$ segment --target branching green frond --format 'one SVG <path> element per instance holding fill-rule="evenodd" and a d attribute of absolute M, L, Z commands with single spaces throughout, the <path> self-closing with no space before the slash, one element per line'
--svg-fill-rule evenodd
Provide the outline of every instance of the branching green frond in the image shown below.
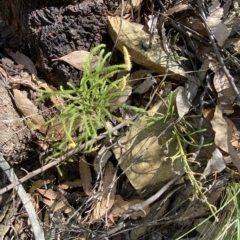
<path fill-rule="evenodd" d="M 108 131 L 106 123 L 107 119 L 114 119 L 118 118 L 109 110 L 113 106 L 131 108 L 137 111 L 140 109 L 120 104 L 115 104 L 111 103 L 111 100 L 124 94 L 121 90 L 122 79 L 115 81 L 111 81 L 111 78 L 121 71 L 126 70 L 126 64 L 122 64 L 110 66 L 107 66 L 107 61 L 112 53 L 105 54 L 105 45 L 101 44 L 93 49 L 89 54 L 86 61 L 83 72 L 83 76 L 78 87 L 76 87 L 69 83 L 68 84 L 69 89 L 64 89 L 62 86 L 58 91 L 52 92 L 39 90 L 45 94 L 37 100 L 41 101 L 51 97 L 52 96 L 59 96 L 68 101 L 61 113 L 48 122 L 57 122 L 61 123 L 64 134 L 61 141 L 53 144 L 53 148 L 56 149 L 54 156 L 59 155 L 68 148 L 92 140 L 97 136 L 97 129 L 104 128 Z M 92 60 L 97 53 L 99 53 L 97 63 L 94 70 L 92 70 Z M 94 146 L 91 144 L 88 149 L 89 151 Z"/>

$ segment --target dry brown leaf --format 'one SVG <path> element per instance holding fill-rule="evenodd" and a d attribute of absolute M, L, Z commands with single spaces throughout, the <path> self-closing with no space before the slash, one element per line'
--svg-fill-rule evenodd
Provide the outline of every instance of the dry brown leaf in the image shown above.
<path fill-rule="evenodd" d="M 43 119 L 42 115 L 38 114 L 38 110 L 36 106 L 19 90 L 17 89 L 13 89 L 13 92 L 17 107 L 25 117 L 27 117 L 31 120 L 31 124 L 29 121 L 28 124 L 33 128 L 38 129 L 43 132 L 47 131 L 46 130 L 46 127 L 44 126 L 45 122 L 44 117 Z"/>
<path fill-rule="evenodd" d="M 35 181 L 33 182 L 31 187 L 30 188 L 29 193 L 31 194 L 36 191 L 36 190 L 40 188 L 45 184 L 48 184 L 52 181 L 48 180 L 40 180 L 42 179 Z"/>
<path fill-rule="evenodd" d="M 46 205 L 49 207 L 53 207 L 51 206 L 53 205 L 55 201 L 54 200 L 50 200 L 46 198 L 42 198 L 41 201 Z"/>
<path fill-rule="evenodd" d="M 39 79 L 35 74 L 32 74 L 31 78 L 32 82 L 34 82 L 39 88 L 43 88 L 45 90 L 49 92 L 55 91 L 57 89 L 52 86 L 48 86 L 48 85 L 43 79 Z M 58 107 L 56 108 L 61 109 L 64 105 L 64 99 L 62 97 L 55 95 L 57 96 L 50 96 L 50 98 L 55 107 Z"/>
<path fill-rule="evenodd" d="M 25 228 L 24 223 L 21 221 L 15 221 L 14 224 L 14 230 L 17 235 L 21 234 L 21 232 L 22 234 Z"/>
<path fill-rule="evenodd" d="M 175 5 L 174 7 L 168 9 L 164 15 L 166 18 L 166 15 L 171 15 L 178 12 L 189 9 L 190 7 L 186 4 L 177 4 L 179 5 Z"/>
<path fill-rule="evenodd" d="M 231 143 L 232 135 L 232 131 L 228 124 L 227 119 L 222 116 L 222 112 L 219 108 L 218 105 L 215 110 L 214 117 L 211 122 L 213 129 L 215 132 L 215 142 L 216 146 L 220 148 L 224 151 L 230 154 L 232 161 L 237 168 L 240 173 L 240 159 L 237 153 Z"/>
<path fill-rule="evenodd" d="M 61 196 L 61 198 L 51 206 L 51 209 L 53 212 L 60 211 L 68 215 L 69 216 L 71 216 L 76 210 L 70 205 L 65 197 Z"/>
<path fill-rule="evenodd" d="M 143 202 L 143 200 L 137 199 L 135 199 L 129 202 L 123 200 L 121 196 L 116 194 L 115 203 L 110 213 L 111 217 L 116 218 L 116 217 L 120 217 L 123 213 L 131 207 L 135 205 Z M 141 211 L 136 212 L 130 215 L 130 218 L 135 220 L 136 219 L 139 217 L 143 218 L 144 217 L 150 212 L 150 207 L 148 206 L 144 208 L 145 214 Z"/>
<path fill-rule="evenodd" d="M 98 202 L 97 202 L 95 207 L 91 218 L 93 222 L 104 216 L 109 211 L 110 211 L 115 201 L 116 187 L 116 182 L 113 182 L 114 175 L 115 171 L 115 169 L 112 163 L 110 162 L 109 161 L 106 165 L 104 174 L 103 181 L 102 189 L 101 191 L 102 195 Z"/>
<path fill-rule="evenodd" d="M 44 189 L 37 189 L 38 191 L 42 196 L 51 200 L 55 200 L 59 198 L 60 197 L 60 193 L 51 189 L 46 190 Z"/>
<path fill-rule="evenodd" d="M 215 110 L 213 109 L 204 109 L 203 111 L 203 115 L 205 119 L 209 122 L 213 119 Z"/>
<path fill-rule="evenodd" d="M 121 51 L 123 51 L 123 45 L 128 49 L 132 61 L 137 63 L 147 68 L 155 71 L 160 74 L 166 73 L 166 67 L 168 64 L 168 74 L 174 74 L 170 77 L 177 79 L 186 78 L 188 74 L 185 74 L 184 70 L 179 67 L 176 62 L 172 62 L 164 51 L 160 46 L 159 42 L 154 42 L 151 49 L 149 49 L 146 52 L 142 47 L 140 43 L 144 41 L 147 43 L 149 39 L 149 34 L 148 34 L 142 30 L 138 29 L 132 24 L 128 21 L 123 19 L 122 20 L 118 17 L 108 17 L 108 30 L 110 35 L 115 43 L 117 39 L 116 47 Z M 121 30 L 119 31 L 120 26 L 121 26 Z"/>
<path fill-rule="evenodd" d="M 71 217 L 76 211 L 68 202 L 66 198 L 63 196 L 62 195 L 59 199 L 55 200 L 49 200 L 45 198 L 42 198 L 42 202 L 48 206 L 52 212 L 61 212 L 68 215 L 68 217 Z M 77 213 L 74 217 L 74 218 L 78 218 L 79 214 Z M 44 221 L 48 221 L 47 219 Z"/>
<path fill-rule="evenodd" d="M 34 74 L 29 75 L 26 71 L 22 71 L 20 75 L 13 76 L 9 76 L 9 80 L 13 88 L 19 88 L 20 85 L 26 86 L 31 88 L 35 90 L 39 88 L 41 88 L 49 92 L 55 91 L 56 90 L 54 87 L 50 86 L 42 79 L 40 79 Z M 50 96 L 51 101 L 53 102 L 54 106 L 61 110 L 64 105 L 64 100 L 62 97 L 55 95 L 57 96 Z"/>
<path fill-rule="evenodd" d="M 31 74 L 33 74 L 37 75 L 37 71 L 35 66 L 31 60 L 31 59 L 27 57 L 27 56 L 22 53 L 18 52 L 18 51 L 14 53 L 15 52 L 11 52 L 13 51 L 9 49 L 5 49 L 8 54 L 13 58 L 16 63 L 24 65 L 28 70 Z"/>
<path fill-rule="evenodd" d="M 76 68 L 82 71 L 84 70 L 84 68 L 87 58 L 89 54 L 89 52 L 84 50 L 78 50 L 80 51 L 75 51 L 61 57 L 57 59 L 53 59 L 53 61 L 60 60 L 64 61 Z M 91 62 L 92 69 L 93 71 L 96 66 L 96 64 L 98 60 L 98 57 L 96 56 L 94 56 Z"/>
<path fill-rule="evenodd" d="M 77 179 L 73 181 L 66 181 L 61 184 L 60 183 L 60 188 L 64 190 L 75 187 L 82 187 L 82 183 L 81 179 Z"/>
<path fill-rule="evenodd" d="M 83 155 L 79 160 L 79 171 L 81 178 L 83 188 L 86 195 L 89 196 L 91 192 L 93 187 L 92 186 L 92 178 L 90 169 L 89 165 L 86 161 L 85 157 Z"/>

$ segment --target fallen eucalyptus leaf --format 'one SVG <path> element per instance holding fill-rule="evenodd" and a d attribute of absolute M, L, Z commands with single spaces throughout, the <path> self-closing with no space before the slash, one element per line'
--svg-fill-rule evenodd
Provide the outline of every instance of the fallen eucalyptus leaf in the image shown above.
<path fill-rule="evenodd" d="M 108 17 L 108 30 L 111 37 L 114 42 L 116 42 L 116 47 L 121 51 L 123 51 L 123 46 L 126 46 L 130 54 L 132 61 L 147 68 L 155 71 L 160 74 L 164 74 L 166 73 L 171 74 L 171 78 L 178 79 L 187 78 L 187 74 L 179 66 L 176 62 L 172 60 L 170 56 L 167 56 L 163 49 L 161 49 L 159 42 L 153 43 L 152 48 L 145 51 L 142 46 L 142 43 L 148 42 L 149 38 L 149 34 L 137 28 L 133 24 L 126 20 L 122 19 L 118 17 Z M 168 70 L 167 72 L 166 66 L 168 66 Z M 119 30 L 121 25 L 121 30 Z"/>

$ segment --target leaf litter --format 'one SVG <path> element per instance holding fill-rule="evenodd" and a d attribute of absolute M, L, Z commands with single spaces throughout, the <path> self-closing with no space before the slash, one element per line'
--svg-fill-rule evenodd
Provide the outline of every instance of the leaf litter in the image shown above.
<path fill-rule="evenodd" d="M 108 236 L 119 236 L 124 239 L 120 232 L 124 227 L 132 236 L 135 232 L 128 227 L 133 223 L 136 227 L 140 221 L 147 226 L 139 238 L 155 231 L 156 220 L 153 215 L 157 213 L 150 199 L 162 188 L 166 193 L 154 202 L 160 206 L 168 194 L 168 190 L 164 188 L 170 180 L 182 173 L 187 174 L 173 185 L 171 191 L 181 185 L 185 190 L 180 194 L 176 191 L 173 203 L 179 195 L 184 194 L 185 200 L 178 204 L 176 213 L 173 213 L 170 201 L 165 213 L 157 219 L 159 225 L 169 230 L 171 224 L 175 224 L 177 228 L 172 230 L 175 236 L 182 236 L 192 229 L 196 228 L 195 237 L 202 239 L 206 236 L 216 236 L 220 230 L 219 224 L 211 233 L 195 226 L 208 219 L 201 216 L 210 216 L 208 207 L 219 208 L 218 202 L 225 190 L 225 186 L 229 183 L 229 168 L 238 177 L 240 169 L 239 140 L 239 116 L 235 116 L 240 109 L 229 78 L 216 57 L 218 53 L 206 43 L 211 40 L 209 30 L 218 46 L 223 48 L 222 58 L 226 67 L 233 78 L 239 74 L 239 58 L 238 17 L 231 18 L 231 11 L 236 12 L 235 1 L 229 1 L 223 6 L 218 0 L 207 6 L 206 19 L 199 17 L 202 13 L 186 2 L 175 5 L 164 3 L 159 8 L 163 13 L 157 17 L 144 5 L 144 1 L 126 1 L 108 16 L 108 27 L 109 33 L 118 50 L 123 51 L 123 46 L 128 49 L 133 67 L 126 82 L 130 90 L 121 104 L 126 102 L 148 109 L 147 119 L 139 118 L 131 127 L 125 126 L 118 134 L 99 142 L 94 152 L 88 153 L 81 152 L 81 157 L 75 155 L 70 160 L 75 163 L 69 174 L 67 166 L 59 165 L 64 168 L 63 179 L 45 179 L 41 177 L 33 182 L 29 190 L 35 210 L 39 218 L 45 225 L 45 229 L 57 228 L 57 223 L 51 222 L 50 213 L 65 224 L 73 223 L 88 231 L 86 239 L 103 239 Z M 45 123 L 49 118 L 40 111 L 38 103 L 27 93 L 40 88 L 49 91 L 55 91 L 54 87 L 48 85 L 46 81 L 38 78 L 37 70 L 31 59 L 21 53 L 6 49 L 7 52 L 22 70 L 21 74 L 13 76 L 1 67 L 1 74 L 9 80 L 16 106 L 24 118 L 28 118 L 27 125 L 31 130 L 47 136 L 38 141 L 61 141 L 64 130 L 59 123 L 47 131 Z M 64 61 L 83 72 L 89 52 L 78 50 L 52 60 L 57 61 Z M 51 98 L 51 104 L 59 113 L 67 104 L 64 100 L 56 96 Z M 126 109 L 113 108 L 120 119 Z M 98 57 L 92 59 L 91 70 L 95 70 Z M 154 33 L 152 47 L 148 48 L 150 33 Z M 184 155 L 189 162 L 190 170 L 181 161 Z M 133 24 L 143 18 L 142 27 L 138 28 Z M 189 179 L 194 175 L 196 185 L 191 186 Z M 157 114 L 152 111 L 159 103 L 161 107 Z M 217 224 L 218 216 L 209 223 Z M 170 92 L 174 94 L 170 102 L 168 97 Z M 48 148 L 42 148 L 43 154 L 47 154 Z M 172 239 L 170 234 L 165 231 L 165 235 Z M 239 84 L 235 81 L 236 87 L 239 92 Z M 113 128 L 118 124 L 112 120 Z M 41 209 L 40 205 L 45 206 L 48 210 Z M 206 126 L 209 130 L 201 131 Z M 178 133 L 181 138 L 174 138 Z M 181 140 L 182 148 L 178 148 Z M 143 223 L 145 217 L 149 221 Z M 131 224 L 123 226 L 123 222 Z M 184 226 L 186 230 L 178 230 Z M 187 125 L 177 125 L 183 122 Z"/>

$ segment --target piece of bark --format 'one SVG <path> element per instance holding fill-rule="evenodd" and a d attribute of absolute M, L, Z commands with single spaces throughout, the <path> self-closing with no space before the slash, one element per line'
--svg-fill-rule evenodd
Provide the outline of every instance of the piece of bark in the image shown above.
<path fill-rule="evenodd" d="M 7 90 L 5 85 L 3 82 L 3 77 L 0 73 L 0 100 L 1 104 L 0 111 L 0 152 L 6 159 L 9 163 L 14 164 L 18 163 L 25 159 L 27 154 L 26 151 L 26 146 L 30 136 L 29 131 L 21 120 L 19 115 L 16 111 Z"/>
<path fill-rule="evenodd" d="M 56 0 L 50 1 L 42 0 L 38 1 L 32 0 L 10 0 L 8 1 L 0 0 L 1 7 L 0 12 L 0 26 L 2 30 L 0 34 L 0 46 L 9 48 L 13 50 L 19 50 L 25 53 L 35 62 L 38 69 L 50 83 L 56 87 L 61 85 L 66 86 L 67 82 L 77 85 L 81 76 L 81 72 L 68 64 L 61 61 L 52 61 L 52 59 L 56 59 L 73 51 L 80 50 L 90 50 L 101 42 L 107 35 L 107 22 L 106 17 L 107 7 L 103 1 L 95 0 L 91 1 L 69 0 Z"/>

